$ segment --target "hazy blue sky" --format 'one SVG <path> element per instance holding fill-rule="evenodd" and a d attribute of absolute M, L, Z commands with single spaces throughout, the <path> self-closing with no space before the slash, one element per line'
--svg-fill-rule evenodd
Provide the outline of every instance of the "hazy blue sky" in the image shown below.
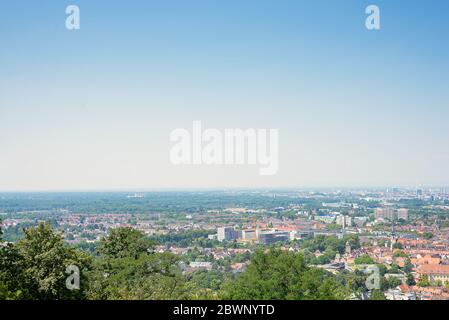
<path fill-rule="evenodd" d="M 445 0 L 383 1 L 328 0 L 324 1 L 249 0 L 71 1 L 16 1 L 3 1 L 0 6 L 0 190 L 29 190 L 198 187 L 378 186 L 385 185 L 449 185 L 449 2 Z M 256 166 L 226 167 L 219 166 L 177 167 L 169 163 L 170 133 L 174 128 L 190 128 L 193 120 L 201 120 L 205 128 L 278 128 L 280 133 L 280 167 L 277 175 L 261 177 Z M 379 5 L 381 12 L 381 31 L 370 31 L 365 28 L 365 7 L 370 4 Z M 65 6 L 77 4 L 81 11 L 81 31 L 68 31 L 65 27 Z"/>

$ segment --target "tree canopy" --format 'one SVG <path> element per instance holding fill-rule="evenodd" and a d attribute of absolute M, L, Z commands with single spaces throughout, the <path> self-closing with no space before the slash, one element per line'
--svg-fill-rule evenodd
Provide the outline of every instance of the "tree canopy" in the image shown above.
<path fill-rule="evenodd" d="M 69 290 L 66 285 L 67 273 L 67 267 L 72 266 L 79 268 L 81 276 L 80 282 L 81 286 L 87 285 L 87 281 L 83 281 L 83 276 L 90 267 L 91 262 L 91 258 L 88 254 L 65 245 L 61 235 L 54 232 L 48 224 L 40 223 L 37 227 L 28 229 L 24 231 L 24 238 L 15 245 L 9 244 L 1 249 L 0 254 L 0 282 L 12 295 L 17 296 L 23 299 L 37 299 L 41 300 L 58 299 L 82 299 L 84 290 Z"/>
<path fill-rule="evenodd" d="M 142 254 L 146 253 L 152 249 L 155 244 L 151 241 L 141 232 L 132 228 L 126 227 L 124 228 L 118 228 L 111 230 L 108 236 L 102 239 L 99 246 L 98 251 L 102 254 L 111 258 L 125 258 L 132 257 L 136 259 Z"/>
<path fill-rule="evenodd" d="M 140 231 L 130 228 L 118 228 L 111 231 L 108 236 L 102 239 L 95 254 L 72 247 L 66 244 L 61 233 L 55 232 L 49 224 L 41 223 L 36 227 L 32 227 L 23 231 L 23 238 L 16 243 L 0 247 L 0 299 L 37 299 L 46 300 L 89 299 L 115 300 L 178 299 L 272 299 L 276 300 L 287 299 L 295 300 L 316 299 L 346 299 L 363 284 L 362 276 L 352 277 L 343 274 L 336 276 L 320 268 L 312 267 L 302 253 L 291 253 L 279 249 L 259 250 L 252 254 L 247 269 L 238 275 L 221 271 L 225 267 L 217 263 L 218 268 L 211 271 L 187 273 L 183 272 L 186 258 L 169 253 L 159 253 L 154 251 L 154 243 Z M 329 255 L 335 255 L 348 240 L 342 241 L 321 239 L 311 244 L 320 246 L 325 241 L 324 251 Z M 66 283 L 68 275 L 67 269 L 70 265 L 79 268 L 80 287 L 75 290 L 69 288 Z M 243 254 L 234 256 L 228 263 L 242 261 Z"/>
<path fill-rule="evenodd" d="M 348 295 L 347 290 L 331 276 L 321 269 L 308 267 L 302 254 L 298 253 L 290 253 L 275 249 L 268 252 L 259 251 L 253 256 L 247 269 L 237 280 L 229 282 L 225 288 L 224 293 L 224 298 L 228 299 L 257 300 L 297 300 L 320 299 L 345 299 Z"/>

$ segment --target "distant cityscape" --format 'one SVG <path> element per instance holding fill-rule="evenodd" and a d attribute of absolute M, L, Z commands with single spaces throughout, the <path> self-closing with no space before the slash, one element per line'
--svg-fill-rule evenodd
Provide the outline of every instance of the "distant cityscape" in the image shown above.
<path fill-rule="evenodd" d="M 371 190 L 317 190 L 243 191 L 110 193 L 72 194 L 0 194 L 0 206 L 4 244 L 19 241 L 23 236 L 23 228 L 33 227 L 44 221 L 63 233 L 65 242 L 69 245 L 94 253 L 97 245 L 113 230 L 119 228 L 131 228 L 137 230 L 156 243 L 153 250 L 159 253 L 170 253 L 182 258 L 179 267 L 185 275 L 200 272 L 231 274 L 236 277 L 246 269 L 254 252 L 261 248 L 278 248 L 283 251 L 302 253 L 311 265 L 333 274 L 358 272 L 366 262 L 382 266 L 382 292 L 388 300 L 418 300 L 449 299 L 449 188 L 392 188 Z M 363 289 L 352 299 L 368 299 L 371 291 Z M 335 239 L 337 245 L 326 245 L 329 238 Z M 358 245 L 350 244 L 355 236 Z"/>

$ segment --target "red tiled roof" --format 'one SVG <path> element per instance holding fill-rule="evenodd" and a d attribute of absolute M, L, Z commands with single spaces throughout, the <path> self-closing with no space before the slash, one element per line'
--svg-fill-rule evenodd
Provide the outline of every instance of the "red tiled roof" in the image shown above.
<path fill-rule="evenodd" d="M 449 265 L 440 265 L 424 264 L 419 267 L 418 272 L 422 274 L 440 274 L 449 275 Z"/>

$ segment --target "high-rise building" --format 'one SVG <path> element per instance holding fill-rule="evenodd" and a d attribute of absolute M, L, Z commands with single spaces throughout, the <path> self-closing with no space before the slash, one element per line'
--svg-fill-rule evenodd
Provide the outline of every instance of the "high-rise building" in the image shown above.
<path fill-rule="evenodd" d="M 385 207 L 383 208 L 376 208 L 375 211 L 375 218 L 378 219 L 384 219 L 393 220 L 395 216 L 395 211 L 393 208 L 389 207 Z"/>
<path fill-rule="evenodd" d="M 353 220 L 351 216 L 345 216 L 345 226 L 348 227 L 352 227 L 353 223 Z"/>
<path fill-rule="evenodd" d="M 234 227 L 221 227 L 217 228 L 217 240 L 220 241 L 231 241 L 235 240 L 239 238 L 239 232 L 234 229 Z"/>
<path fill-rule="evenodd" d="M 367 222 L 368 218 L 369 217 L 354 217 L 353 221 L 354 223 L 357 227 L 361 227 Z"/>
<path fill-rule="evenodd" d="M 353 224 L 352 218 L 351 216 L 339 215 L 336 218 L 336 224 L 340 225 L 344 228 L 345 227 L 351 227 Z"/>
<path fill-rule="evenodd" d="M 341 215 L 338 215 L 336 218 L 336 224 L 341 225 L 343 228 L 345 225 L 345 216 Z"/>
<path fill-rule="evenodd" d="M 398 219 L 408 220 L 408 212 L 409 210 L 405 208 L 401 208 L 397 210 L 397 213 Z"/>

